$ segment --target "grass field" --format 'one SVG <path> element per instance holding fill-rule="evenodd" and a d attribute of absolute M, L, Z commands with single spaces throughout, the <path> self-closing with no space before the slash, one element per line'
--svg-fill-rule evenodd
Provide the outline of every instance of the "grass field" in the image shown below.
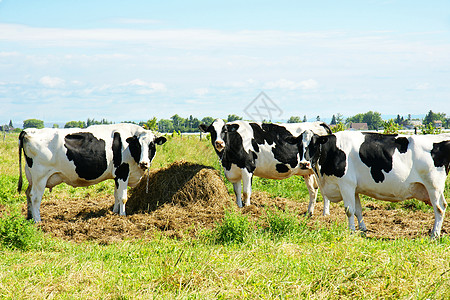
<path fill-rule="evenodd" d="M 17 194 L 18 168 L 17 134 L 9 134 L 4 141 L 0 139 L 0 211 L 4 211 L 0 223 L 0 298 L 5 299 L 244 299 L 442 299 L 450 298 L 450 238 L 445 234 L 440 240 L 432 241 L 425 236 L 412 239 L 376 239 L 348 233 L 346 222 L 336 222 L 329 226 L 318 224 L 313 229 L 306 225 L 307 220 L 288 212 L 274 211 L 268 229 L 252 223 L 242 213 L 230 212 L 222 224 L 196 238 L 172 239 L 160 234 L 149 240 L 125 241 L 104 245 L 93 242 L 74 243 L 58 239 L 37 230 L 35 225 L 24 221 L 18 213 L 26 201 L 24 193 Z M 174 137 L 158 149 L 152 168 L 159 168 L 181 159 L 219 168 L 219 162 L 208 140 L 199 141 L 198 137 Z M 272 196 L 291 198 L 306 202 L 309 195 L 300 177 L 277 181 L 255 178 L 253 186 L 255 190 L 268 192 Z M 63 184 L 44 194 L 44 201 L 71 198 L 78 199 L 104 197 L 113 193 L 113 181 L 85 188 L 73 188 Z M 403 210 L 406 218 L 411 210 L 419 210 L 432 215 L 432 209 L 415 201 L 399 204 L 380 202 L 364 197 L 363 204 L 380 203 L 387 209 Z M 237 239 L 224 241 L 216 237 L 221 233 L 238 235 Z M 447 184 L 446 197 L 450 195 L 449 184 Z M 321 205 L 317 205 L 316 214 L 320 213 Z"/>

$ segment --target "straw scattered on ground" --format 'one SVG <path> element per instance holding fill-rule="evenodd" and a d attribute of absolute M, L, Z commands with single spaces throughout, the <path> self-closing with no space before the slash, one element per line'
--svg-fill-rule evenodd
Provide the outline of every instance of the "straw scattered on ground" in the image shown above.
<path fill-rule="evenodd" d="M 212 228 L 223 219 L 225 209 L 238 210 L 233 196 L 229 195 L 226 187 L 218 171 L 206 166 L 181 161 L 164 168 L 152 170 L 149 175 L 145 175 L 137 187 L 130 190 L 128 203 L 126 205 L 127 216 L 120 216 L 112 212 L 114 197 L 93 198 L 54 200 L 43 201 L 41 207 L 41 216 L 43 221 L 39 225 L 43 231 L 54 236 L 77 242 L 90 240 L 103 244 L 108 244 L 127 239 L 151 239 L 160 234 L 180 239 L 198 236 L 202 230 Z M 427 237 L 434 221 L 433 213 L 415 212 L 400 209 L 388 210 L 382 205 L 375 202 L 364 204 L 364 220 L 369 230 L 367 237 L 389 239 Z M 251 205 L 240 210 L 253 221 L 260 223 L 269 207 L 297 213 L 300 217 L 306 213 L 308 203 L 277 197 L 270 197 L 267 193 L 255 191 L 252 195 Z M 346 224 L 347 219 L 341 204 L 332 204 L 330 210 L 331 216 L 322 216 L 323 203 L 317 203 L 314 216 L 308 221 L 310 228 L 327 227 L 337 222 Z M 447 235 L 450 228 L 450 220 L 445 218 L 442 233 Z M 24 204 L 23 209 L 24 215 L 26 208 Z"/>

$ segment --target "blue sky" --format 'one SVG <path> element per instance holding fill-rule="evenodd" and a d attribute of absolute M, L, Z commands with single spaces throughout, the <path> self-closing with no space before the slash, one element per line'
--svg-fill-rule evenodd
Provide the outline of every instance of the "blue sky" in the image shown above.
<path fill-rule="evenodd" d="M 232 1 L 48 1 L 0 0 L 0 125 L 12 119 L 16 125 L 29 118 L 37 118 L 49 123 L 102 118 L 117 122 L 128 120 L 146 120 L 153 117 L 168 118 L 173 115 L 225 117 L 229 114 L 245 116 L 244 109 L 263 90 L 283 112 L 277 119 L 286 119 L 294 115 L 329 119 L 333 114 L 340 113 L 347 117 L 371 110 L 387 115 L 420 115 L 430 111 L 450 113 L 450 1 Z"/>

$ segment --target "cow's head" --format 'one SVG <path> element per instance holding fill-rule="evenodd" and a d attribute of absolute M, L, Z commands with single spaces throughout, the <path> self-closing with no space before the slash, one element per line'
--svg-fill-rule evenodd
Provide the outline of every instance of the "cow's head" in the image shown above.
<path fill-rule="evenodd" d="M 199 129 L 203 132 L 209 132 L 211 135 L 211 140 L 212 144 L 218 153 L 222 152 L 225 149 L 226 145 L 225 141 L 227 140 L 226 136 L 228 132 L 227 131 L 227 126 L 225 126 L 225 124 L 224 120 L 220 119 L 215 119 L 212 124 L 208 126 L 204 124 L 199 125 Z"/>
<path fill-rule="evenodd" d="M 319 157 L 320 146 L 328 141 L 328 136 L 320 136 L 316 134 L 309 130 L 307 130 L 297 137 L 290 136 L 286 138 L 286 142 L 297 145 L 298 147 L 298 166 L 302 169 L 311 169 L 316 163 Z"/>
<path fill-rule="evenodd" d="M 156 137 L 150 130 L 145 130 L 144 132 L 138 133 L 135 135 L 126 139 L 126 141 L 129 145 L 131 155 L 141 169 L 145 170 L 149 168 L 154 157 L 156 153 L 156 145 L 162 145 L 168 140 L 164 137 Z"/>

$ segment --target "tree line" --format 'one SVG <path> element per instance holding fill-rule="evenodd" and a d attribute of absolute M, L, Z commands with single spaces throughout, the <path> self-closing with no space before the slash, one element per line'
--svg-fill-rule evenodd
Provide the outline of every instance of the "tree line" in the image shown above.
<path fill-rule="evenodd" d="M 124 123 L 133 123 L 141 126 L 147 129 L 156 130 L 163 133 L 182 132 L 199 132 L 198 126 L 201 124 L 211 124 L 215 119 L 211 117 L 205 117 L 200 119 L 192 116 L 185 118 L 176 114 L 168 119 L 158 119 L 155 117 L 146 121 L 137 122 L 131 121 L 124 121 Z M 339 125 L 343 128 L 349 127 L 351 123 L 367 123 L 369 130 L 377 130 L 382 128 L 385 122 L 381 117 L 379 112 L 369 111 L 365 113 L 360 113 L 344 119 L 343 115 L 339 113 L 333 115 L 331 120 L 330 125 L 335 126 Z M 436 121 L 442 121 L 442 128 L 450 128 L 450 117 L 447 117 L 445 113 L 434 113 L 431 109 L 422 120 L 416 119 L 412 119 L 411 114 L 407 115 L 406 117 L 398 115 L 395 119 L 389 120 L 396 124 L 401 128 L 412 124 L 412 121 L 422 121 L 423 126 L 434 127 Z M 114 123 L 105 119 L 97 120 L 88 118 L 86 121 L 70 121 L 64 124 L 64 128 L 85 128 L 92 125 L 105 124 L 110 124 Z M 23 128 L 44 128 L 44 121 L 36 119 L 23 120 Z M 307 116 L 291 116 L 286 123 L 296 123 L 307 122 Z M 230 122 L 244 119 L 238 115 L 230 114 L 225 121 Z M 316 116 L 315 120 L 320 121 L 320 116 Z M 56 123 L 53 127 L 59 127 Z M 10 124 L 12 128 L 12 120 Z"/>

